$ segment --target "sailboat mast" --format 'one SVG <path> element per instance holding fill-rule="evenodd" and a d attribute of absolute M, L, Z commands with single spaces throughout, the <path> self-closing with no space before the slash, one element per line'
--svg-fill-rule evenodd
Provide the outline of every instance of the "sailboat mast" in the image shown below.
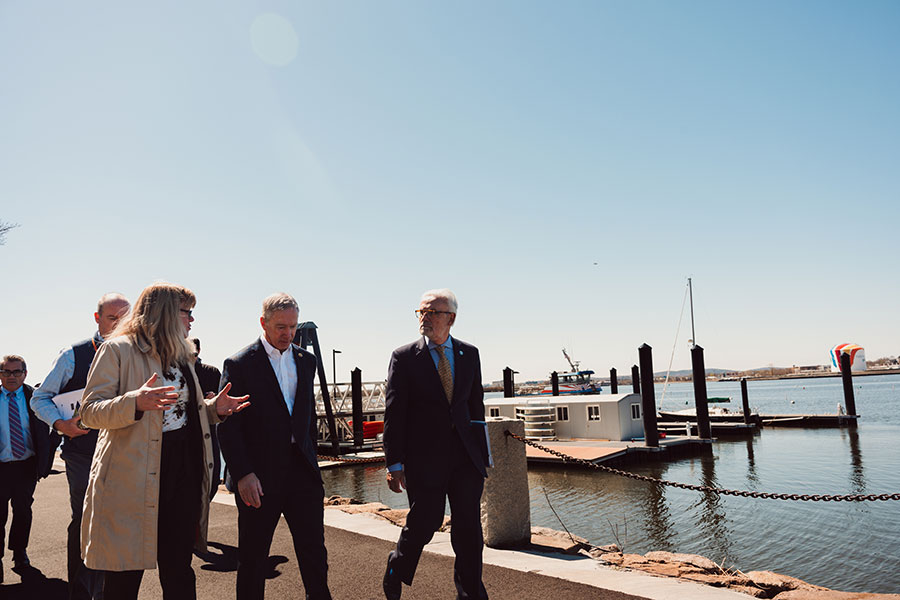
<path fill-rule="evenodd" d="M 694 329 L 694 316 L 692 294 L 692 286 L 691 279 L 689 276 L 688 281 L 688 286 L 690 294 L 691 323 L 692 331 L 692 347 L 696 347 L 696 337 Z"/>

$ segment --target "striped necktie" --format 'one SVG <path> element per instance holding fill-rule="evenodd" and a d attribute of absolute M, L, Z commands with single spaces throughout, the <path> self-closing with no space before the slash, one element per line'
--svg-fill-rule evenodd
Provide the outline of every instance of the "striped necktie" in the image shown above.
<path fill-rule="evenodd" d="M 14 459 L 20 459 L 26 452 L 21 420 L 17 403 L 13 392 L 8 392 L 8 416 L 11 448 Z"/>
<path fill-rule="evenodd" d="M 436 346 L 435 349 L 438 353 L 439 357 L 438 366 L 438 371 L 447 399 L 448 403 L 452 403 L 453 393 L 453 379 L 452 370 L 448 358 L 444 355 L 444 346 Z"/>

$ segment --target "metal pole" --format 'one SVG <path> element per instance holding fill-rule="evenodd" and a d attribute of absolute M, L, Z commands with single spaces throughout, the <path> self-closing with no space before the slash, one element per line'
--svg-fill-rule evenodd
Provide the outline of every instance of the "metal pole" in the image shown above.
<path fill-rule="evenodd" d="M 748 393 L 748 388 L 746 378 L 741 378 L 741 384 L 742 406 L 744 418 L 744 423 L 749 425 L 751 421 Z"/>
<path fill-rule="evenodd" d="M 694 329 L 694 316 L 692 296 L 692 285 L 691 278 L 688 278 L 688 282 L 690 297 L 691 322 L 692 332 L 692 347 L 696 345 L 696 337 Z"/>
<path fill-rule="evenodd" d="M 559 396 L 559 384 L 558 373 L 555 371 L 551 373 L 551 378 L 552 396 Z"/>
<path fill-rule="evenodd" d="M 611 394 L 618 394 L 618 390 L 617 371 L 614 367 L 610 369 L 610 382 Z"/>
<path fill-rule="evenodd" d="M 711 439 L 711 431 L 709 414 L 708 409 L 708 400 L 706 384 L 706 377 L 703 350 L 701 346 L 695 345 L 691 350 L 692 364 L 692 375 L 695 399 L 696 413 L 698 428 L 698 436 L 703 439 Z"/>
<path fill-rule="evenodd" d="M 640 394 L 641 390 L 640 381 L 640 371 L 638 365 L 633 365 L 631 372 L 632 372 L 632 379 L 633 393 Z"/>
<path fill-rule="evenodd" d="M 354 446 L 361 447 L 364 442 L 364 427 L 362 401 L 362 383 L 361 370 L 357 366 L 351 373 L 351 389 L 352 411 L 353 430 Z"/>
<path fill-rule="evenodd" d="M 846 411 L 848 415 L 856 415 L 855 399 L 853 390 L 850 355 L 841 352 L 840 363 Z M 850 425 L 856 426 L 856 420 L 849 420 Z"/>
<path fill-rule="evenodd" d="M 342 351 L 333 349 L 333 395 L 336 396 L 337 394 L 336 366 L 336 354 Z"/>
<path fill-rule="evenodd" d="M 645 445 L 649 447 L 659 447 L 659 436 L 657 424 L 656 404 L 653 380 L 652 355 L 652 348 L 646 343 L 639 347 L 639 355 L 642 395 L 642 414 L 645 438 Z"/>

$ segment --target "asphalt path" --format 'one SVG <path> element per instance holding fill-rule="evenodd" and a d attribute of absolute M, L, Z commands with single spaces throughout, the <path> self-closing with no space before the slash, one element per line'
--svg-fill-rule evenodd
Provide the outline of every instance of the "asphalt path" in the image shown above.
<path fill-rule="evenodd" d="M 65 600 L 67 595 L 65 543 L 66 529 L 70 515 L 65 474 L 55 470 L 51 476 L 39 483 L 35 494 L 34 519 L 28 551 L 32 565 L 31 570 L 20 574 L 12 572 L 9 552 L 4 559 L 4 582 L 0 587 L 0 600 Z M 326 526 L 325 536 L 329 557 L 329 584 L 334 600 L 377 600 L 383 598 L 381 582 L 387 554 L 394 547 L 391 542 Z M 235 598 L 237 527 L 237 508 L 213 502 L 210 512 L 210 553 L 204 557 L 195 556 L 192 564 L 197 577 L 197 595 L 200 600 L 223 600 Z M 641 597 L 598 588 L 542 575 L 486 565 L 482 577 L 491 600 L 640 600 Z M 269 557 L 271 567 L 265 593 L 269 599 L 293 599 L 305 597 L 287 525 L 282 518 L 276 531 Z M 403 588 L 403 600 L 451 600 L 456 597 L 452 579 L 453 558 L 425 552 L 422 557 L 412 586 Z M 140 599 L 155 600 L 163 598 L 156 571 L 146 571 L 142 583 Z"/>

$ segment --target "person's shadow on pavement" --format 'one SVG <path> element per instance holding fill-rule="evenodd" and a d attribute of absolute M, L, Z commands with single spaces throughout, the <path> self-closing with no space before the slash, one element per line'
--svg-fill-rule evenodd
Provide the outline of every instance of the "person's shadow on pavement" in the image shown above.
<path fill-rule="evenodd" d="M 219 554 L 211 550 L 205 554 L 195 553 L 200 558 L 207 562 L 199 568 L 203 570 L 217 572 L 229 572 L 236 571 L 238 566 L 238 550 L 236 547 L 216 542 L 208 542 L 208 547 L 212 549 L 219 550 Z M 273 555 L 268 557 L 269 571 L 266 576 L 267 579 L 273 579 L 277 577 L 281 574 L 277 569 L 278 565 L 288 562 L 288 558 L 281 555 Z"/>
<path fill-rule="evenodd" d="M 0 597 L 4 600 L 66 600 L 68 596 L 68 584 L 62 579 L 47 579 L 39 569 L 29 565 L 18 569 L 12 569 L 21 577 L 21 582 L 13 585 L 8 581 L 4 584 L 0 584 Z"/>

